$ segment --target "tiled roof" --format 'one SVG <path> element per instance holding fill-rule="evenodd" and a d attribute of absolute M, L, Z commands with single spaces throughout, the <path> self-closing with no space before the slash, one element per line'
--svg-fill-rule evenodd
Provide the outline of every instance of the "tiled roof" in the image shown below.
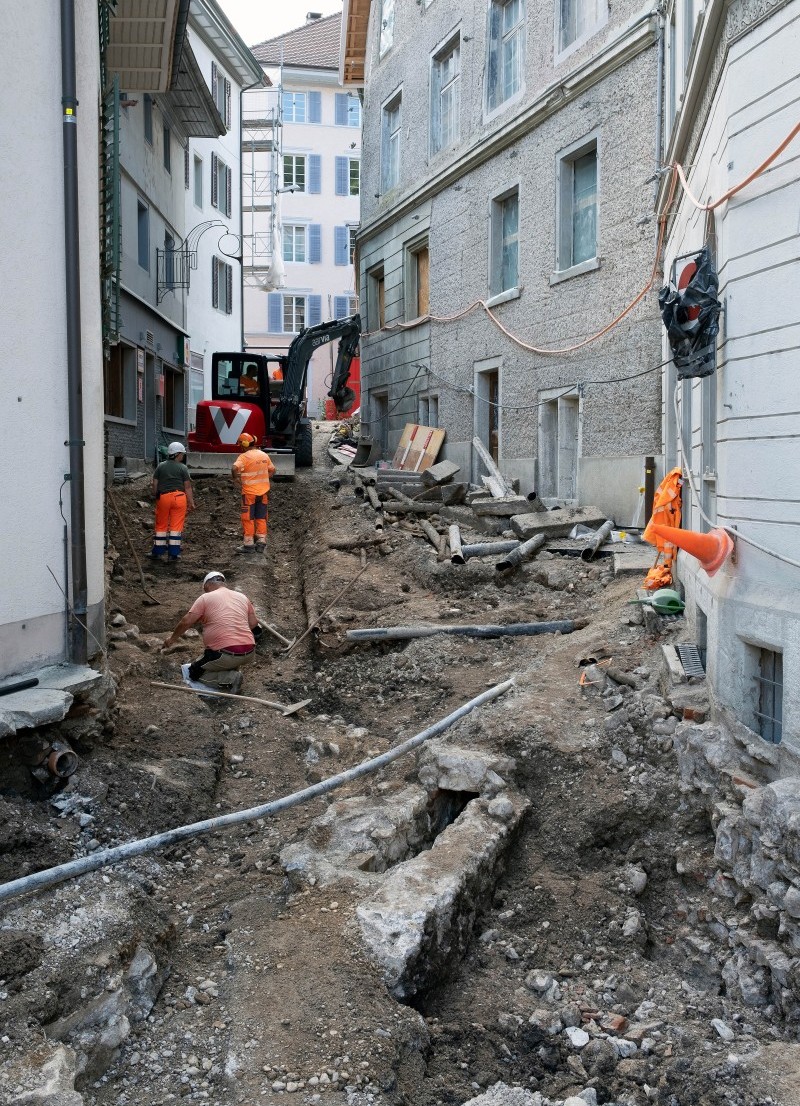
<path fill-rule="evenodd" d="M 281 64 L 309 68 L 338 70 L 339 63 L 341 12 L 331 16 L 309 22 L 298 28 L 251 47 L 252 52 L 256 59 L 264 65 L 272 66 Z"/>

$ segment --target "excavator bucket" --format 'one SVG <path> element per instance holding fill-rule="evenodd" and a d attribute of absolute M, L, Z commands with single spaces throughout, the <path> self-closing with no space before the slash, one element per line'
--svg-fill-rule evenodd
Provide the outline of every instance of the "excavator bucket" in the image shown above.
<path fill-rule="evenodd" d="M 368 467 L 374 465 L 376 461 L 380 459 L 382 450 L 380 446 L 371 436 L 361 435 L 358 440 L 356 452 L 351 463 L 351 467 Z"/>

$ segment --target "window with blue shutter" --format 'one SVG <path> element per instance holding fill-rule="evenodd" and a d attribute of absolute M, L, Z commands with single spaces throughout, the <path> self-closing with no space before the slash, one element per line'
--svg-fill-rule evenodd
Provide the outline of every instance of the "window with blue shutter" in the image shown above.
<path fill-rule="evenodd" d="M 283 296 L 279 293 L 268 293 L 268 331 L 271 333 L 283 333 Z"/>
<path fill-rule="evenodd" d="M 321 123 L 321 92 L 317 91 L 312 91 L 308 93 L 308 114 L 310 123 Z"/>
<path fill-rule="evenodd" d="M 308 228 L 308 244 L 309 262 L 313 264 L 317 264 L 321 262 L 321 225 L 317 224 L 311 224 Z"/>
<path fill-rule="evenodd" d="M 334 296 L 333 300 L 334 306 L 334 319 L 340 319 L 348 317 L 348 296 Z"/>
<path fill-rule="evenodd" d="M 335 98 L 335 126 L 348 126 L 348 109 L 350 96 L 346 93 L 336 93 Z"/>
<path fill-rule="evenodd" d="M 349 194 L 349 158 L 337 156 L 335 159 L 335 194 L 338 196 L 344 196 Z"/>
<path fill-rule="evenodd" d="M 312 154 L 308 158 L 308 192 L 312 194 L 321 194 L 321 156 Z"/>
<path fill-rule="evenodd" d="M 334 231 L 335 265 L 349 265 L 349 229 L 345 226 L 335 226 Z"/>
<path fill-rule="evenodd" d="M 307 325 L 310 326 L 318 325 L 322 319 L 322 299 L 321 295 L 311 295 L 307 297 L 308 307 L 308 320 Z"/>

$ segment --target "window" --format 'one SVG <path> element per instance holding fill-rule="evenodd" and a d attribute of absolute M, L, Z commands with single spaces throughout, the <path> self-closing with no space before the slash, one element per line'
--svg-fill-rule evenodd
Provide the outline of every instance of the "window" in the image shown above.
<path fill-rule="evenodd" d="M 171 174 L 171 131 L 169 126 L 165 123 L 163 127 L 163 164 L 166 171 Z"/>
<path fill-rule="evenodd" d="M 289 262 L 303 262 L 307 261 L 306 240 L 306 227 L 301 225 L 284 225 L 282 229 L 283 253 L 283 260 Z"/>
<path fill-rule="evenodd" d="M 385 283 L 383 266 L 373 270 L 368 275 L 368 298 L 367 305 L 370 324 L 369 329 L 382 329 L 385 325 Z"/>
<path fill-rule="evenodd" d="M 358 196 L 360 192 L 360 160 L 336 156 L 335 161 L 335 194 L 342 196 Z"/>
<path fill-rule="evenodd" d="M 383 108 L 381 153 L 382 163 L 382 191 L 387 192 L 399 184 L 400 148 L 401 108 L 401 96 L 399 95 Z"/>
<path fill-rule="evenodd" d="M 490 294 L 496 295 L 517 287 L 519 282 L 519 202 L 517 188 L 493 200 L 491 207 L 490 248 Z"/>
<path fill-rule="evenodd" d="M 758 665 L 756 677 L 757 695 L 757 707 L 755 711 L 756 730 L 764 739 L 773 743 L 780 743 L 782 736 L 783 661 L 782 652 L 761 648 L 758 652 Z"/>
<path fill-rule="evenodd" d="M 539 408 L 539 451 L 537 471 L 537 490 L 540 497 L 545 500 L 576 502 L 578 494 L 578 464 L 580 437 L 580 400 L 577 392 L 566 394 L 541 393 L 542 402 Z"/>
<path fill-rule="evenodd" d="M 283 333 L 297 333 L 306 326 L 306 296 L 284 295 L 283 300 Z"/>
<path fill-rule="evenodd" d="M 282 105 L 283 121 L 286 123 L 304 123 L 308 121 L 307 101 L 306 92 L 282 92 Z"/>
<path fill-rule="evenodd" d="M 489 37 L 487 73 L 487 110 L 493 111 L 522 90 L 525 17 L 525 0 L 492 0 L 489 15 Z"/>
<path fill-rule="evenodd" d="M 233 306 L 233 282 L 232 277 L 233 273 L 232 266 L 215 257 L 212 257 L 212 306 L 226 314 L 232 314 Z"/>
<path fill-rule="evenodd" d="M 201 158 L 196 155 L 194 157 L 194 169 L 193 192 L 194 203 L 198 208 L 202 209 L 203 205 L 203 163 Z"/>
<path fill-rule="evenodd" d="M 306 156 L 287 154 L 283 156 L 283 187 L 288 188 L 293 187 L 296 192 L 306 192 Z"/>
<path fill-rule="evenodd" d="M 435 428 L 439 427 L 439 399 L 438 395 L 428 394 L 419 395 L 419 424 L 425 426 Z"/>
<path fill-rule="evenodd" d="M 357 95 L 346 93 L 335 93 L 335 126 L 361 127 L 361 104 Z"/>
<path fill-rule="evenodd" d="M 231 129 L 231 83 L 218 69 L 213 61 L 211 67 L 211 91 L 215 104 L 227 130 Z"/>
<path fill-rule="evenodd" d="M 165 427 L 183 432 L 185 428 L 185 375 L 183 371 L 163 364 L 164 381 L 163 422 Z"/>
<path fill-rule="evenodd" d="M 574 44 L 586 40 L 604 22 L 607 11 L 607 0 L 560 0 L 559 37 L 559 50 L 563 51 Z"/>
<path fill-rule="evenodd" d="M 406 259 L 406 314 L 409 319 L 418 318 L 429 313 L 429 253 L 428 242 L 427 238 L 417 242 L 408 248 Z"/>
<path fill-rule="evenodd" d="M 232 207 L 232 170 L 212 151 L 211 158 L 211 204 L 225 215 L 230 218 Z"/>
<path fill-rule="evenodd" d="M 394 13 L 395 5 L 394 0 L 382 0 L 381 7 L 381 16 L 379 46 L 379 58 L 381 58 L 386 54 L 393 44 L 394 26 Z"/>
<path fill-rule="evenodd" d="M 456 143 L 460 136 L 460 41 L 458 37 L 452 41 L 442 51 L 433 58 L 431 78 L 431 152 L 435 153 Z"/>
<path fill-rule="evenodd" d="M 174 249 L 175 245 L 174 238 L 169 233 L 165 231 L 164 242 L 164 285 L 166 290 L 174 291 L 175 285 L 175 254 Z"/>
<path fill-rule="evenodd" d="M 389 452 L 388 448 L 389 428 L 389 406 L 388 391 L 370 393 L 369 400 L 369 406 L 370 416 L 369 429 L 374 439 L 381 446 L 381 455 L 386 457 Z"/>
<path fill-rule="evenodd" d="M 105 401 L 105 414 L 110 417 L 124 419 L 135 423 L 137 415 L 137 396 L 136 349 L 121 343 L 111 347 L 104 369 Z"/>
<path fill-rule="evenodd" d="M 596 258 L 597 246 L 598 158 L 596 141 L 561 158 L 559 174 L 560 197 L 558 270 L 565 270 Z"/>
<path fill-rule="evenodd" d="M 151 146 L 153 143 L 153 115 L 152 111 L 153 103 L 152 99 L 149 95 L 145 94 L 143 98 L 143 112 L 144 134 L 145 139 Z"/>
<path fill-rule="evenodd" d="M 356 248 L 356 240 L 358 228 L 356 227 L 348 227 L 348 239 L 349 261 L 350 264 L 354 264 Z"/>
<path fill-rule="evenodd" d="M 349 295 L 333 296 L 334 312 L 334 319 L 340 319 L 352 316 L 357 312 L 357 301 L 355 296 Z"/>
<path fill-rule="evenodd" d="M 149 272 L 149 208 L 140 201 L 137 201 L 137 243 L 138 265 Z"/>

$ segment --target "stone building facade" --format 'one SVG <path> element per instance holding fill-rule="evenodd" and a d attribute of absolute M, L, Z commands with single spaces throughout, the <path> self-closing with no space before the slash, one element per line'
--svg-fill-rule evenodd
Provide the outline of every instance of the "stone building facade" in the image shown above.
<path fill-rule="evenodd" d="M 360 307 L 367 331 L 362 347 L 366 426 L 390 458 L 406 422 L 437 423 L 448 431 L 443 453 L 474 480 L 480 473 L 471 443 L 477 434 L 524 492 L 536 489 L 546 502 L 595 503 L 624 526 L 635 514 L 647 456 L 659 457 L 661 440 L 660 325 L 654 288 L 605 337 L 581 346 L 583 340 L 606 327 L 647 285 L 655 255 L 652 175 L 657 165 L 658 23 L 650 8 L 583 2 L 535 4 L 531 0 L 413 3 L 409 0 L 344 6 L 342 72 L 345 84 L 364 85 L 364 141 L 361 224 L 358 238 Z M 525 346 L 548 350 L 581 347 L 561 354 L 541 354 Z"/>

